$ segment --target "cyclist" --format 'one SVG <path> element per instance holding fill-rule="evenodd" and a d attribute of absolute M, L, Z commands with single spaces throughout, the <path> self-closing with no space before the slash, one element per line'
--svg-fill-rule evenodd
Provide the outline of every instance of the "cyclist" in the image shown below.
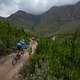
<path fill-rule="evenodd" d="M 16 45 L 17 47 L 17 55 L 22 55 L 20 54 L 24 53 L 24 49 L 28 48 L 27 47 L 27 46 L 24 40 L 19 41 Z"/>
<path fill-rule="evenodd" d="M 36 40 L 33 36 L 30 40 L 29 45 L 29 54 L 33 54 L 35 51 L 37 45 L 38 45 Z"/>

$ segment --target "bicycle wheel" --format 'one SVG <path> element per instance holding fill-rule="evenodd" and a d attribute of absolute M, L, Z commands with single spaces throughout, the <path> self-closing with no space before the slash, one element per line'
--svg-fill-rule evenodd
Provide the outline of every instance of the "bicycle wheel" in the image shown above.
<path fill-rule="evenodd" d="M 12 63 L 14 66 L 17 62 L 17 59 L 15 58 L 13 58 Z"/>

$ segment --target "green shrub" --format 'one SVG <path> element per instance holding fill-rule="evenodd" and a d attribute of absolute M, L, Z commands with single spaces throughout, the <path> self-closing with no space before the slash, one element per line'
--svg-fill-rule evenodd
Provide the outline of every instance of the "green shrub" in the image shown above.
<path fill-rule="evenodd" d="M 49 39 L 43 38 L 41 38 L 38 42 L 38 46 L 36 51 L 34 55 L 31 55 L 28 66 L 26 66 L 20 70 L 20 73 L 24 76 L 25 76 L 26 79 L 31 80 L 79 80 L 80 78 L 80 70 L 79 72 L 80 68 L 80 48 L 78 46 L 80 45 L 79 42 L 77 47 L 77 42 L 75 45 L 75 41 L 77 40 L 78 39 L 74 36 L 69 35 L 72 37 L 69 37 L 65 39 L 66 38 L 62 39 L 65 40 L 61 43 L 60 41 L 62 40 L 58 41 L 53 41 Z M 73 46 L 74 44 L 75 48 L 75 52 L 74 50 L 75 57 L 71 57 Z M 71 39 L 73 36 L 72 42 L 71 44 Z M 73 39 L 75 38 L 75 40 Z"/>
<path fill-rule="evenodd" d="M 1 21 L 0 24 L 0 57 L 2 55 L 6 55 L 16 51 L 16 43 L 21 39 L 25 39 L 26 41 L 27 43 L 27 41 L 29 38 L 29 37 L 33 36 L 28 33 L 23 30 L 25 29 L 19 29 L 13 25 L 7 22 Z"/>

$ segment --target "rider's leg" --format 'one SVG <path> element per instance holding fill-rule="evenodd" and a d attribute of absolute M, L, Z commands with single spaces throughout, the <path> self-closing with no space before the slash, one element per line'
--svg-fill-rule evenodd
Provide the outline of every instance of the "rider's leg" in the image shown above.
<path fill-rule="evenodd" d="M 17 46 L 17 54 L 18 60 L 20 58 L 21 52 L 21 46 Z"/>

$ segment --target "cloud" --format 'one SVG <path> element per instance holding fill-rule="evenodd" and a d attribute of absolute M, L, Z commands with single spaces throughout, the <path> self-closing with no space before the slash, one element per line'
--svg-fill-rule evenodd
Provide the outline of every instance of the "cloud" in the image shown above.
<path fill-rule="evenodd" d="M 40 14 L 48 10 L 52 7 L 55 6 L 59 6 L 69 4 L 73 4 L 79 1 L 80 1 L 80 0 L 23 0 L 25 1 L 21 0 L 20 1 L 19 5 L 20 9 L 21 9 L 29 13 L 38 14 Z"/>
<path fill-rule="evenodd" d="M 40 14 L 48 10 L 52 7 L 54 6 L 58 6 L 70 4 L 73 4 L 79 1 L 80 1 L 80 0 L 0 0 L 0 16 L 2 16 L 6 17 L 15 12 L 18 10 L 23 10 L 27 12 L 28 13 L 36 14 Z"/>
<path fill-rule="evenodd" d="M 6 17 L 13 13 L 14 12 L 15 12 L 19 9 L 18 2 L 15 0 L 14 1 L 10 0 L 0 0 L 0 16 Z"/>

